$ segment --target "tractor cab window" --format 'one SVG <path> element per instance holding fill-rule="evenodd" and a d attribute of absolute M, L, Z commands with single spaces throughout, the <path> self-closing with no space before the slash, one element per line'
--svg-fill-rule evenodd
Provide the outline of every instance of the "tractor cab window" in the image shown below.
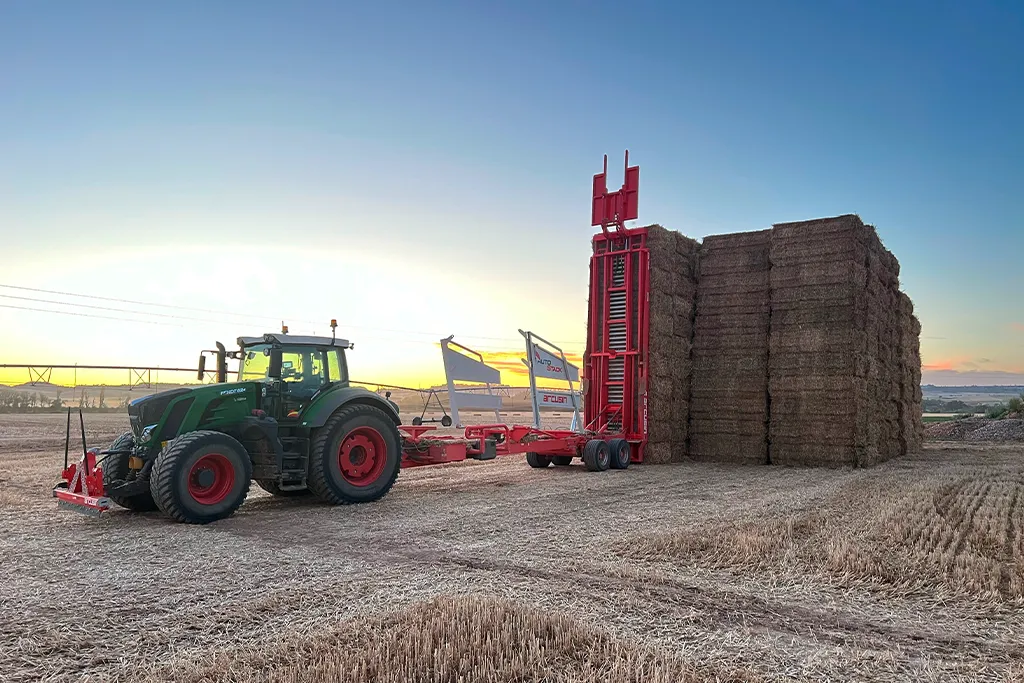
<path fill-rule="evenodd" d="M 266 345 L 248 347 L 244 352 L 239 365 L 239 374 L 238 381 L 242 382 L 253 381 L 259 381 L 267 378 L 270 360 L 270 347 Z"/>
<path fill-rule="evenodd" d="M 338 349 L 330 349 L 326 354 L 328 359 L 329 371 L 329 380 L 333 383 L 347 383 L 348 379 L 346 363 L 342 351 Z"/>
<path fill-rule="evenodd" d="M 281 378 L 285 383 L 289 392 L 294 396 L 302 398 L 311 398 L 326 382 L 326 372 L 325 353 L 315 348 L 286 348 L 282 351 L 282 365 Z"/>

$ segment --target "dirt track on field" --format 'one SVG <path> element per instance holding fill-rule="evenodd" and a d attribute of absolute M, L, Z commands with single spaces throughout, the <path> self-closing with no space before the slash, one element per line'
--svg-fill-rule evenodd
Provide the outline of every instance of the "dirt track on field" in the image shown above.
<path fill-rule="evenodd" d="M 563 616 L 629 644 L 684 659 L 698 667 L 742 669 L 770 680 L 1011 680 L 1024 660 L 1022 603 L 1010 582 L 1024 550 L 1019 546 L 1024 447 L 995 445 L 931 444 L 923 454 L 866 470 L 795 469 L 685 463 L 588 474 L 581 466 L 532 470 L 519 458 L 403 471 L 390 495 L 375 504 L 340 508 L 273 498 L 257 489 L 233 518 L 205 527 L 172 524 L 156 514 L 138 515 L 118 510 L 98 520 L 56 510 L 48 493 L 62 461 L 63 416 L 0 416 L 0 548 L 7 580 L 0 597 L 0 680 L 185 680 L 212 660 L 250 662 L 255 651 L 295 652 L 285 643 L 442 596 L 478 594 Z M 940 494 L 949 482 L 962 482 L 963 499 L 936 499 L 936 534 L 951 533 L 949 544 L 917 546 L 909 530 L 905 549 L 921 581 L 901 582 L 883 571 L 891 516 L 885 506 L 900 508 L 903 499 L 924 525 L 930 518 L 931 481 Z M 988 592 L 941 562 L 936 553 L 959 555 L 1008 583 Z M 87 416 L 87 425 L 103 444 L 124 428 L 122 416 Z M 990 555 L 980 534 L 1003 534 Z M 993 522 L 967 529 L 989 507 Z M 825 522 L 804 534 L 808 516 Z M 841 554 L 829 539 L 848 540 Z"/>

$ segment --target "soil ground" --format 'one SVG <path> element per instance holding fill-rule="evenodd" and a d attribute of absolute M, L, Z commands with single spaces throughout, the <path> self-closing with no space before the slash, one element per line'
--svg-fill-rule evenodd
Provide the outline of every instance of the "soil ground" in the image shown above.
<path fill-rule="evenodd" d="M 520 457 L 403 471 L 391 493 L 374 504 L 337 508 L 295 499 L 275 499 L 255 487 L 235 517 L 205 527 L 174 524 L 156 515 L 116 510 L 97 519 L 57 510 L 49 492 L 63 461 L 64 417 L 59 415 L 0 415 L 0 551 L 6 576 L 0 596 L 0 681 L 161 679 L 184 663 L 224 658 L 296 632 L 311 633 L 441 596 L 480 594 L 507 599 L 607 631 L 620 640 L 683 657 L 699 666 L 743 668 L 768 680 L 1019 680 L 1024 674 L 1024 613 L 1015 572 L 1023 569 L 1020 515 L 1024 507 L 1024 445 L 929 444 L 923 453 L 866 470 L 797 469 L 688 463 L 592 473 L 579 466 L 531 470 Z M 1006 545 L 993 544 L 994 588 L 988 593 L 937 569 L 903 585 L 876 569 L 816 563 L 798 543 L 747 553 L 710 555 L 708 537 L 740 545 L 737 528 L 783 529 L 791 541 L 807 515 L 844 522 L 826 531 L 858 543 L 860 518 L 866 529 L 883 517 L 859 508 L 884 502 L 897 510 L 935 497 L 935 513 L 956 527 L 970 524 L 969 510 L 956 518 L 958 490 L 1006 504 L 995 513 Z M 106 445 L 127 426 L 120 415 L 91 415 L 86 420 L 95 445 Z M 957 556 L 974 542 L 967 536 L 939 549 Z M 934 480 L 937 490 L 906 488 Z"/>

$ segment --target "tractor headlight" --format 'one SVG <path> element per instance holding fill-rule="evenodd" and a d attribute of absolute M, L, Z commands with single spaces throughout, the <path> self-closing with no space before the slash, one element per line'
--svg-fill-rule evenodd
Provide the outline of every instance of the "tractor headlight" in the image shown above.
<path fill-rule="evenodd" d="M 143 430 L 140 439 L 143 442 L 148 442 L 152 435 L 153 430 L 157 427 L 157 424 L 151 424 L 153 425 L 146 426 Z"/>

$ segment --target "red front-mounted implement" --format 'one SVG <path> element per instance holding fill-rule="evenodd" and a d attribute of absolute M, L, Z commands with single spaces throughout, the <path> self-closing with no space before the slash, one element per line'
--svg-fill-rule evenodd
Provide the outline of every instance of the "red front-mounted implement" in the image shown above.
<path fill-rule="evenodd" d="M 105 495 L 102 469 L 98 462 L 99 452 L 95 449 L 88 449 L 85 438 L 84 419 L 79 408 L 79 414 L 81 429 L 83 454 L 80 462 L 68 464 L 69 454 L 71 411 L 69 407 L 67 419 L 64 466 L 60 480 L 53 490 L 53 496 L 58 499 L 58 506 L 86 514 L 97 516 L 111 507 L 111 502 Z"/>

